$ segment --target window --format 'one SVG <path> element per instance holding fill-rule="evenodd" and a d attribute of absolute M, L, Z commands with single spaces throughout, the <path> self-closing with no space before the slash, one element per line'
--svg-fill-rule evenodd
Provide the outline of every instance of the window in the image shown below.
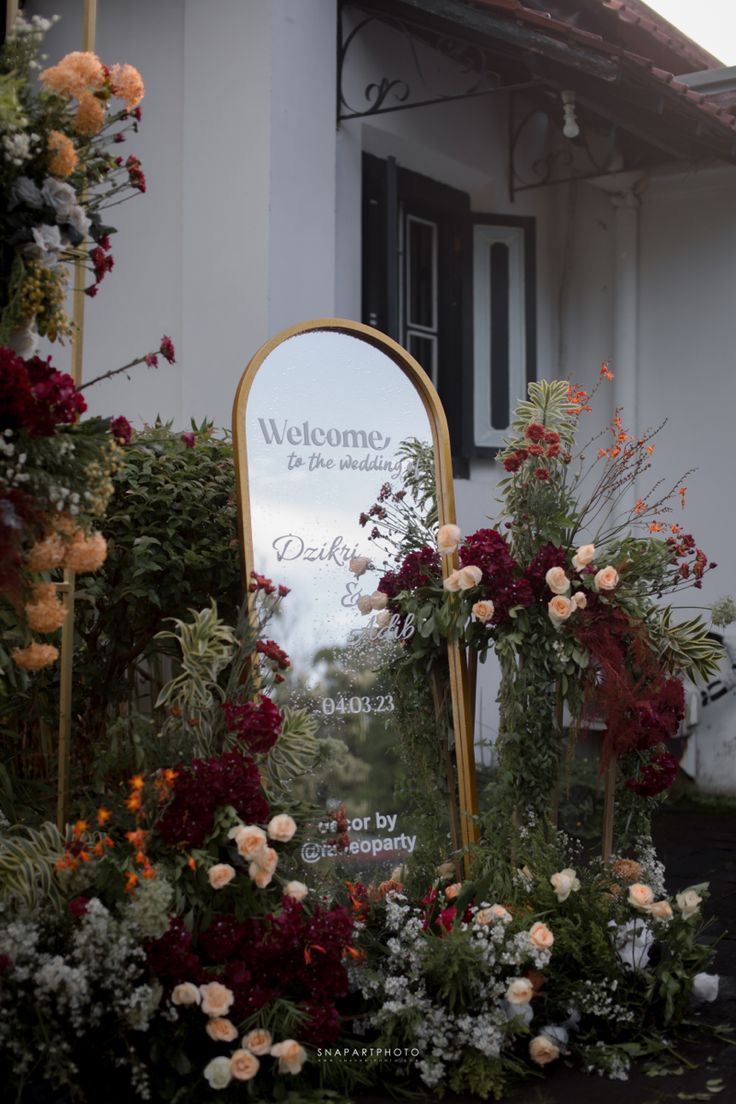
<path fill-rule="evenodd" d="M 473 232 L 473 386 L 474 398 L 472 423 L 473 443 L 477 456 L 501 447 L 510 425 L 513 411 L 519 400 L 525 396 L 527 381 L 536 377 L 535 339 L 533 319 L 533 303 L 534 269 L 533 224 L 529 219 L 503 220 L 474 221 Z"/>
<path fill-rule="evenodd" d="M 395 338 L 419 361 L 437 388 L 449 422 L 455 477 L 468 477 L 470 457 L 494 457 L 508 428 L 512 408 L 525 391 L 526 380 L 536 377 L 534 263 L 534 219 L 471 215 L 469 197 L 462 192 L 400 167 L 395 160 L 363 155 L 363 320 Z"/>

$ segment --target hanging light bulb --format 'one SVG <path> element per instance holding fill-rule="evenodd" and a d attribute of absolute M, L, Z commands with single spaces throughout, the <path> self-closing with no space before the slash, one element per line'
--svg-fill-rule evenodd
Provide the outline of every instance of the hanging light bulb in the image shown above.
<path fill-rule="evenodd" d="M 571 90 L 562 90 L 561 97 L 563 108 L 563 133 L 566 138 L 572 139 L 577 137 L 580 133 L 580 129 L 576 117 L 575 91 Z"/>

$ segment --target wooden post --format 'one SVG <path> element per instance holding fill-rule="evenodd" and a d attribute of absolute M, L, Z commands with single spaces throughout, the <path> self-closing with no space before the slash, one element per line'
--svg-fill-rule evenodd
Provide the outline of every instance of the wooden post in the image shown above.
<path fill-rule="evenodd" d="M 64 834 L 68 816 L 71 764 L 71 731 L 73 671 L 75 583 L 75 573 L 69 569 L 64 569 L 64 582 L 58 587 L 63 595 L 66 614 L 62 629 L 60 655 L 60 688 L 58 746 L 57 829 Z M 73 329 L 71 341 L 71 373 L 76 387 L 80 386 L 83 378 L 84 326 L 85 297 L 84 292 L 85 273 L 84 256 L 77 256 L 74 266 L 73 312 Z M 94 51 L 96 32 L 97 0 L 84 0 L 82 50 L 90 52 Z M 12 5 L 8 4 L 8 18 Z"/>
<path fill-rule="evenodd" d="M 18 0 L 6 0 L 6 14 L 5 33 L 7 37 L 14 27 L 18 13 L 19 5 Z"/>
<path fill-rule="evenodd" d="M 616 757 L 613 753 L 605 773 L 604 803 L 602 841 L 602 857 L 605 864 L 609 863 L 613 849 L 613 838 L 617 765 Z"/>
<path fill-rule="evenodd" d="M 431 679 L 432 693 L 438 733 L 441 744 L 447 783 L 448 791 L 450 829 L 453 851 L 457 853 L 461 850 L 462 845 L 456 784 L 455 779 L 447 734 L 447 723 L 446 694 L 442 693 L 438 669 L 436 665 L 432 667 Z"/>

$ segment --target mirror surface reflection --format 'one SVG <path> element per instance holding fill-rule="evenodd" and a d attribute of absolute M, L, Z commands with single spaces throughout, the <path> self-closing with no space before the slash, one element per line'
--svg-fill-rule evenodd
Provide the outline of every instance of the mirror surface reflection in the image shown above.
<path fill-rule="evenodd" d="M 422 399 L 408 376 L 390 356 L 364 339 L 334 329 L 296 333 L 273 348 L 258 367 L 247 398 L 245 426 L 253 560 L 249 567 L 292 589 L 270 631 L 290 656 L 293 664 L 281 689 L 280 706 L 307 707 L 319 722 L 321 734 L 335 740 L 328 764 L 309 779 L 304 796 L 326 811 L 303 846 L 303 860 L 309 864 L 339 857 L 357 872 L 384 877 L 414 850 L 416 838 L 394 795 L 398 764 L 398 732 L 395 704 L 388 680 L 376 670 L 398 654 L 397 632 L 408 630 L 399 624 L 380 627 L 380 613 L 360 614 L 358 599 L 375 591 L 387 556 L 370 538 L 373 522 L 361 525 L 358 518 L 375 503 L 383 483 L 401 489 L 407 462 L 401 458 L 401 444 L 413 438 L 430 446 L 433 432 Z M 368 556 L 375 568 L 358 577 L 348 569 L 351 558 Z M 341 837 L 347 823 L 349 843 Z"/>

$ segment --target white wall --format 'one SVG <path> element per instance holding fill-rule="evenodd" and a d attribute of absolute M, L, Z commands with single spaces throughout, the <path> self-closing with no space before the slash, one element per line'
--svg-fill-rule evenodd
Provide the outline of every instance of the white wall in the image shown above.
<path fill-rule="evenodd" d="M 155 0 L 99 0 L 97 51 L 104 62 L 127 61 L 140 69 L 147 87 L 140 134 L 118 149 L 141 157 L 148 184 L 147 192 L 110 212 L 120 232 L 113 240 L 115 268 L 86 308 L 85 376 L 89 378 L 157 345 L 162 332 L 171 335 L 177 348 L 177 366 L 137 370 L 133 384 L 120 377 L 87 392 L 93 413 L 122 413 L 139 423 L 160 414 L 184 426 L 193 415 L 229 427 L 234 390 L 247 360 L 274 331 L 302 319 L 334 313 L 335 195 L 334 170 L 335 0 Z M 29 3 L 28 12 L 63 16 L 46 40 L 50 62 L 81 45 L 81 3 L 77 0 Z M 54 359 L 62 367 L 68 358 L 53 346 Z"/>

